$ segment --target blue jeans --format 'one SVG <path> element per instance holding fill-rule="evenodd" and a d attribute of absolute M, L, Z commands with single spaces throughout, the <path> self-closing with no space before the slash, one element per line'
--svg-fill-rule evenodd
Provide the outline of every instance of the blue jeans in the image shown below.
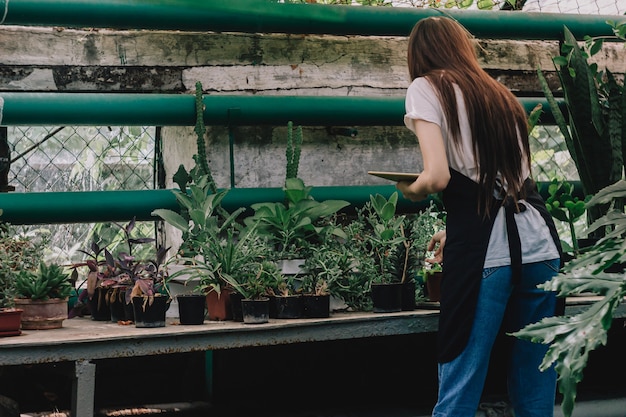
<path fill-rule="evenodd" d="M 546 282 L 558 273 L 559 259 L 523 265 L 521 283 L 515 286 L 511 282 L 511 267 L 507 266 L 484 269 L 472 331 L 467 345 L 462 353 L 452 361 L 438 364 L 439 389 L 438 400 L 433 411 L 433 417 L 474 417 L 480 401 L 488 369 L 491 350 L 504 319 L 507 303 L 510 303 L 504 324 L 507 331 L 516 331 L 528 324 L 539 321 L 543 318 L 554 315 L 556 304 L 556 294 L 537 288 L 537 285 Z M 538 368 L 547 351 L 548 346 L 514 338 L 507 373 L 508 394 L 517 417 L 553 417 L 556 388 L 556 371 L 552 368 L 542 372 Z"/>

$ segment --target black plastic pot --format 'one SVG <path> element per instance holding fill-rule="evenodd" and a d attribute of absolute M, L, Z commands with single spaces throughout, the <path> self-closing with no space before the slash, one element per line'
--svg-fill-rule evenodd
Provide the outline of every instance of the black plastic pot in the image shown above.
<path fill-rule="evenodd" d="M 411 280 L 402 283 L 401 308 L 402 311 L 412 311 L 416 309 L 416 286 L 415 281 Z"/>
<path fill-rule="evenodd" d="M 301 318 L 303 314 L 303 310 L 302 297 L 299 295 L 289 295 L 285 296 L 276 296 L 271 299 L 271 302 L 273 302 L 276 313 L 276 318 L 283 319 L 290 319 Z"/>
<path fill-rule="evenodd" d="M 138 296 L 132 298 L 133 307 L 135 319 L 135 327 L 142 328 L 165 327 L 166 324 L 165 317 L 170 304 L 170 298 L 166 296 L 158 296 L 152 297 L 152 303 L 148 298 L 148 297 Z"/>
<path fill-rule="evenodd" d="M 371 295 L 373 306 L 373 312 L 378 313 L 398 312 L 402 310 L 402 284 L 398 282 L 396 283 L 371 283 Z"/>
<path fill-rule="evenodd" d="M 91 314 L 92 320 L 99 321 L 111 321 L 111 312 L 110 307 L 106 300 L 107 291 L 110 289 L 106 288 L 99 287 L 94 289 L 94 295 L 90 298 L 89 298 L 87 303 Z"/>
<path fill-rule="evenodd" d="M 241 301 L 243 317 L 243 322 L 246 324 L 258 324 L 267 323 L 269 320 L 269 313 L 270 303 L 269 298 L 262 298 L 258 299 L 242 299 Z"/>
<path fill-rule="evenodd" d="M 239 322 L 243 322 L 243 314 L 241 300 L 243 299 L 243 295 L 239 293 L 235 292 L 230 295 L 231 302 L 232 316 L 233 320 Z"/>
<path fill-rule="evenodd" d="M 206 307 L 206 296 L 203 294 L 185 294 L 176 296 L 179 312 L 179 320 L 181 325 L 199 325 L 204 323 L 205 317 L 207 312 Z"/>
<path fill-rule="evenodd" d="M 330 315 L 330 295 L 328 294 L 324 295 L 302 294 L 303 314 L 304 318 L 328 318 Z"/>

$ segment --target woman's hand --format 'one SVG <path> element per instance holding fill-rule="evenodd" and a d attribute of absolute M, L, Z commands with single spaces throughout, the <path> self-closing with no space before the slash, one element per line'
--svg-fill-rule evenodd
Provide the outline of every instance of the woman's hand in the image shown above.
<path fill-rule="evenodd" d="M 445 245 L 446 239 L 446 231 L 442 230 L 434 234 L 429 242 L 427 249 L 429 251 L 435 251 L 432 258 L 425 259 L 425 261 L 432 264 L 436 263 L 443 264 L 443 249 Z"/>

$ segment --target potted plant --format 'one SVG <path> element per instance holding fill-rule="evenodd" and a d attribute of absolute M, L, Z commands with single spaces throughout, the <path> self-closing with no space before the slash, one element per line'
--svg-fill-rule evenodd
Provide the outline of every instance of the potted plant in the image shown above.
<path fill-rule="evenodd" d="M 363 259 L 359 267 L 363 269 L 368 266 L 367 273 L 371 274 L 371 285 L 372 307 L 374 312 L 389 312 L 402 311 L 402 283 L 406 281 L 410 255 L 410 245 L 406 238 L 404 228 L 405 216 L 396 214 L 396 207 L 399 193 L 395 192 L 387 199 L 379 194 L 370 196 L 370 200 L 364 207 L 369 225 L 369 232 L 366 236 L 368 243 L 371 248 L 372 263 Z"/>
<path fill-rule="evenodd" d="M 268 296 L 268 289 L 282 276 L 274 263 L 268 260 L 258 260 L 248 264 L 247 267 L 240 270 L 236 274 L 223 276 L 224 278 L 235 290 L 241 297 L 242 320 L 244 324 L 259 324 L 268 322 L 270 313 L 270 300 Z"/>
<path fill-rule="evenodd" d="M 365 207 L 356 208 L 355 218 L 347 219 L 342 229 L 346 238 L 326 239 L 319 251 L 314 251 L 309 263 L 308 272 L 322 277 L 331 296 L 331 310 L 366 311 L 371 311 L 372 305 L 370 288 L 374 269 L 372 250 L 368 237 L 369 231 Z"/>
<path fill-rule="evenodd" d="M 22 329 L 49 329 L 60 328 L 68 315 L 68 299 L 73 289 L 68 272 L 61 266 L 55 263 L 47 264 L 42 261 L 36 271 L 24 269 L 18 273 L 15 283 L 16 293 L 15 304 L 23 310 L 22 319 Z"/>
<path fill-rule="evenodd" d="M 135 285 L 134 271 L 140 269 L 143 263 L 138 259 L 145 254 L 139 254 L 139 245 L 155 242 L 154 238 L 132 236 L 136 228 L 136 218 L 123 225 L 113 222 L 112 224 L 119 229 L 117 236 L 103 246 L 94 239 L 88 250 L 78 250 L 85 255 L 87 259 L 71 264 L 73 282 L 78 281 L 78 270 L 86 267 L 88 272 L 85 280 L 86 284 L 87 301 L 92 319 L 99 321 L 130 322 L 134 321 L 134 312 L 130 296 L 132 290 Z M 143 252 L 151 256 L 154 249 L 149 248 Z M 112 252 L 115 245 L 115 254 Z"/>
<path fill-rule="evenodd" d="M 289 319 L 301 318 L 303 314 L 303 300 L 300 288 L 296 291 L 294 280 L 294 276 L 288 276 L 284 277 L 281 272 L 277 269 L 273 275 L 278 279 L 268 287 L 267 293 L 270 297 L 270 318 Z"/>
<path fill-rule="evenodd" d="M 305 272 L 301 280 L 300 292 L 303 298 L 303 313 L 306 318 L 320 318 L 329 317 L 332 310 L 337 309 L 348 308 L 354 311 L 365 309 L 363 305 L 369 303 L 369 284 L 353 278 L 357 275 L 357 264 L 361 254 L 367 249 L 362 245 L 363 230 L 363 222 L 353 222 L 348 221 L 341 224 L 335 215 L 329 221 L 332 226 L 332 230 L 341 230 L 341 233 L 329 233 L 330 229 L 322 236 L 320 244 L 312 246 L 304 265 Z"/>
<path fill-rule="evenodd" d="M 27 235 L 17 235 L 10 224 L 0 223 L 0 336 L 11 336 L 21 334 L 21 321 L 23 310 L 15 307 L 15 298 L 16 292 L 15 283 L 17 275 L 21 269 L 34 270 L 42 259 L 44 239 L 36 239 Z"/>
<path fill-rule="evenodd" d="M 425 290 L 424 294 L 430 302 L 439 302 L 441 293 L 440 289 L 441 281 L 443 274 L 441 265 L 437 263 L 433 264 L 427 264 L 422 268 L 421 275 L 424 285 Z"/>
<path fill-rule="evenodd" d="M 187 283 L 193 281 L 202 287 L 197 291 L 204 291 L 207 298 L 208 318 L 212 320 L 225 320 L 231 318 L 230 293 L 229 288 L 225 288 L 224 283 L 219 273 L 225 267 L 229 269 L 236 268 L 237 259 L 227 253 L 234 248 L 236 236 L 229 242 L 226 238 L 228 234 L 237 233 L 235 229 L 238 216 L 243 212 L 243 207 L 230 214 L 220 205 L 228 190 L 213 192 L 214 186 L 209 175 L 202 173 L 197 167 L 188 172 L 181 166 L 175 177 L 180 189 L 174 191 L 180 209 L 180 213 L 167 209 L 155 209 L 152 214 L 159 217 L 172 226 L 182 232 L 182 242 L 177 252 L 180 268 L 169 278 L 174 280 L 184 276 Z M 223 247 L 224 242 L 229 247 Z"/>
<path fill-rule="evenodd" d="M 441 210 L 435 201 L 431 200 L 428 206 L 418 213 L 406 216 L 406 230 L 410 247 L 410 252 L 411 258 L 407 266 L 407 278 L 405 282 L 405 286 L 403 298 L 403 309 L 412 309 L 404 306 L 416 306 L 416 302 L 424 299 L 429 291 L 428 285 L 436 284 L 442 274 L 441 269 L 441 265 L 434 265 L 430 264 L 425 261 L 429 253 L 428 249 L 428 245 L 433 235 L 437 232 L 445 228 L 445 211 Z M 432 278 L 428 284 L 427 278 Z M 429 292 L 433 294 L 436 290 Z"/>

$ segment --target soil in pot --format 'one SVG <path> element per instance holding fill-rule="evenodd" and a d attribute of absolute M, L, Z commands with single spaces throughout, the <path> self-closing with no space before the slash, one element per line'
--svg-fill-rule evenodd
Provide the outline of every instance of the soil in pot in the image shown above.
<path fill-rule="evenodd" d="M 398 282 L 396 283 L 372 283 L 371 288 L 371 295 L 373 306 L 373 312 L 378 313 L 396 312 L 401 311 L 402 301 L 402 284 Z"/>
<path fill-rule="evenodd" d="M 242 299 L 241 303 L 242 305 L 243 320 L 244 324 L 258 324 L 267 323 L 269 320 L 269 314 L 270 302 L 269 298 L 262 298 L 258 299 Z"/>
<path fill-rule="evenodd" d="M 303 316 L 306 318 L 328 318 L 330 315 L 330 295 L 328 294 L 323 295 L 307 294 L 302 294 L 303 310 Z"/>
<path fill-rule="evenodd" d="M 139 296 L 132 298 L 132 302 L 134 311 L 135 323 L 135 327 L 142 328 L 165 327 L 166 323 L 166 312 L 170 304 L 170 298 L 166 296 L 160 296 L 152 297 L 152 302 L 151 304 L 148 297 Z"/>
<path fill-rule="evenodd" d="M 303 310 L 302 299 L 301 295 L 288 295 L 286 296 L 277 296 L 273 297 L 272 301 L 276 312 L 276 318 L 283 319 L 292 319 L 301 318 L 303 314 Z"/>
<path fill-rule="evenodd" d="M 179 312 L 179 320 L 181 325 L 198 325 L 203 324 L 206 314 L 206 296 L 201 294 L 182 294 L 176 296 Z"/>

